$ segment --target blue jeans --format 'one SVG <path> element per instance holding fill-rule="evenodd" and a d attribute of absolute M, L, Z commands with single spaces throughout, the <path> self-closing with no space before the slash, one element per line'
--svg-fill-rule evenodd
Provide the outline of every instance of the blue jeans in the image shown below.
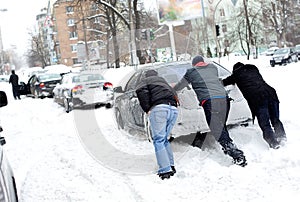
<path fill-rule="evenodd" d="M 164 104 L 160 104 L 151 109 L 150 116 L 149 116 L 151 132 L 152 134 L 153 144 L 155 149 L 155 153 L 157 161 L 159 167 L 158 174 L 168 172 L 172 170 L 171 168 L 174 164 L 173 152 L 171 148 L 170 144 L 168 140 L 168 136 L 175 124 L 178 116 L 178 111 L 176 107 L 169 105 Z"/>
<path fill-rule="evenodd" d="M 276 140 L 285 139 L 286 137 L 285 131 L 282 123 L 279 119 L 279 102 L 271 99 L 271 98 L 264 100 L 264 102 L 257 109 L 255 113 L 256 117 L 257 117 L 258 123 L 263 133 L 263 137 L 268 143 L 276 141 Z"/>

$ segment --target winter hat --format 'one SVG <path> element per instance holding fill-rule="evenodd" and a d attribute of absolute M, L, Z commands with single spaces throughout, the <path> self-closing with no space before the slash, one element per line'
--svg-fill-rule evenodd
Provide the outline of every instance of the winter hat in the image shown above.
<path fill-rule="evenodd" d="M 236 70 L 242 66 L 244 66 L 244 64 L 240 62 L 238 62 L 233 66 L 233 70 Z"/>
<path fill-rule="evenodd" d="M 202 56 L 198 55 L 199 56 L 194 57 L 192 61 L 192 65 L 194 66 L 198 63 L 200 62 L 204 62 L 204 60 Z"/>
<path fill-rule="evenodd" d="M 153 70 L 147 70 L 145 74 L 146 77 L 155 76 L 159 75 L 158 74 L 157 71 Z"/>

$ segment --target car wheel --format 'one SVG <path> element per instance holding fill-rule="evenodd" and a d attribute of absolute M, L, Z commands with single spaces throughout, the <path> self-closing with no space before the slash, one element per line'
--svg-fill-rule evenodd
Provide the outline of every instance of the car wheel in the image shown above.
<path fill-rule="evenodd" d="M 288 63 L 292 63 L 292 58 L 289 58 L 288 61 Z"/>
<path fill-rule="evenodd" d="M 68 113 L 72 110 L 70 106 L 70 102 L 68 98 L 64 98 L 64 104 L 65 112 Z"/>
<path fill-rule="evenodd" d="M 119 109 L 116 109 L 115 114 L 116 121 L 118 126 L 118 129 L 124 129 L 124 123 L 120 112 Z"/>
<path fill-rule="evenodd" d="M 112 108 L 112 104 L 110 103 L 108 103 L 104 106 L 107 108 Z"/>
<path fill-rule="evenodd" d="M 271 67 L 274 67 L 276 65 L 273 63 L 271 63 Z"/>

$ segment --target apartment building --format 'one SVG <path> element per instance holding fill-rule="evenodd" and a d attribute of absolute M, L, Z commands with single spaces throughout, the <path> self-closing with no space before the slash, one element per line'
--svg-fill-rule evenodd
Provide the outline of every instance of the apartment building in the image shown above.
<path fill-rule="evenodd" d="M 103 29 L 103 25 L 100 22 L 100 17 L 94 17 L 88 20 L 88 17 L 94 16 L 100 13 L 96 4 L 90 1 L 84 1 L 81 5 L 75 4 L 73 0 L 57 0 L 53 5 L 52 20 L 53 18 L 53 34 L 54 48 L 56 53 L 57 59 L 57 63 L 64 64 L 68 66 L 74 66 L 85 63 L 87 61 L 97 62 L 97 60 L 100 60 L 99 45 L 100 41 L 103 36 L 99 32 Z"/>

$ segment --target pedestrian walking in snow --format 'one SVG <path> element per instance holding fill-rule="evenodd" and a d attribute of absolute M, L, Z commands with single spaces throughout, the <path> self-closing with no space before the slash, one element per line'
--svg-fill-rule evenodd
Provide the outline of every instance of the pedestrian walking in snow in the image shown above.
<path fill-rule="evenodd" d="M 9 79 L 9 83 L 13 84 L 12 85 L 12 88 L 14 99 L 22 99 L 20 98 L 19 87 L 19 78 L 17 74 L 16 75 L 15 70 L 12 70 L 11 73 L 12 73 Z"/>
<path fill-rule="evenodd" d="M 222 80 L 225 86 L 233 84 L 236 84 L 239 88 L 247 101 L 252 114 L 253 120 L 257 117 L 258 124 L 262 131 L 264 140 L 269 144 L 270 148 L 277 149 L 286 141 L 286 134 L 282 123 L 279 118 L 279 100 L 275 89 L 266 83 L 263 78 L 258 69 L 255 65 L 249 64 L 245 64 L 238 62 L 233 66 L 233 70 L 232 75 Z"/>
<path fill-rule="evenodd" d="M 170 144 L 168 140 L 168 137 L 172 129 L 175 124 L 178 115 L 176 93 L 168 84 L 163 78 L 158 76 L 158 73 L 154 70 L 149 70 L 145 72 L 145 77 L 139 85 L 136 91 L 140 104 L 142 108 L 149 116 L 150 128 L 154 146 L 157 163 L 159 168 L 158 173 L 159 177 L 163 180 L 172 176 L 176 173 L 174 162 L 173 152 Z"/>
<path fill-rule="evenodd" d="M 225 154 L 227 154 L 233 158 L 234 163 L 243 166 L 247 165 L 246 159 L 243 152 L 235 145 L 229 135 L 226 125 L 228 114 L 230 107 L 229 99 L 224 87 L 220 81 L 218 77 L 218 72 L 217 68 L 214 64 L 205 62 L 202 56 L 198 55 L 192 59 L 192 67 L 188 69 L 182 79 L 174 87 L 175 90 L 178 91 L 186 87 L 190 84 L 195 92 L 200 105 L 204 110 L 207 123 L 210 129 L 210 132 L 219 143 L 220 143 Z M 197 133 L 192 145 L 201 148 L 207 134 L 205 133 Z"/>

